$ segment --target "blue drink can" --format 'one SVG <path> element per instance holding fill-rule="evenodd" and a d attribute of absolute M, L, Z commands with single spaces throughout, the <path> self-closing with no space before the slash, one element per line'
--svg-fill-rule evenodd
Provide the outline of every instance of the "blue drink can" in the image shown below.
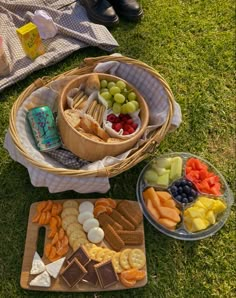
<path fill-rule="evenodd" d="M 60 137 L 57 128 L 53 113 L 52 112 L 49 106 L 41 106 L 29 110 L 27 114 L 27 118 L 29 122 L 32 131 L 37 147 L 40 151 L 46 152 L 60 147 L 62 145 Z"/>

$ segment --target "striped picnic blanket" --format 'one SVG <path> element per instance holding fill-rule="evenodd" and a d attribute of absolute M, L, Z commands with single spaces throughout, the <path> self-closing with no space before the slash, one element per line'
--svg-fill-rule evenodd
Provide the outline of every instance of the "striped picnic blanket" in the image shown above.
<path fill-rule="evenodd" d="M 12 68 L 11 72 L 8 76 L 0 78 L 0 92 L 5 88 L 24 78 L 36 70 L 40 69 L 58 62 L 73 52 L 80 49 L 90 46 L 97 47 L 110 52 L 119 45 L 105 26 L 95 24 L 89 21 L 85 9 L 79 3 L 79 1 L 69 0 L 0 0 L 0 35 L 2 35 L 4 40 L 4 48 L 9 62 Z M 46 48 L 46 53 L 33 61 L 26 56 L 23 50 L 18 37 L 16 33 L 16 29 L 31 21 L 31 18 L 36 10 L 45 10 L 52 18 L 58 29 L 58 34 L 54 37 L 43 41 Z"/>

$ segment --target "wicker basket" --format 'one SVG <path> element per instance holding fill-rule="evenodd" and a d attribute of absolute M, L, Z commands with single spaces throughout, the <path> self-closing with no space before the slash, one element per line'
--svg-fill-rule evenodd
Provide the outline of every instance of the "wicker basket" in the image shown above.
<path fill-rule="evenodd" d="M 22 92 L 14 104 L 11 111 L 9 122 L 9 132 L 16 148 L 30 164 L 42 170 L 55 175 L 60 175 L 74 177 L 113 177 L 131 168 L 149 156 L 161 142 L 168 132 L 171 125 L 171 121 L 173 117 L 174 109 L 174 98 L 171 90 L 164 78 L 154 69 L 143 62 L 124 56 L 100 56 L 102 57 L 90 58 L 86 58 L 83 65 L 50 79 L 45 77 L 38 79 Z M 108 62 L 110 61 L 118 61 L 127 64 L 131 64 L 143 69 L 153 76 L 163 87 L 168 97 L 169 111 L 168 115 L 164 124 L 150 134 L 148 139 L 144 144 L 134 151 L 125 159 L 120 161 L 113 165 L 108 166 L 104 169 L 90 170 L 74 170 L 63 168 L 56 168 L 48 166 L 33 159 L 25 149 L 19 138 L 16 126 L 16 116 L 19 109 L 24 102 L 31 93 L 40 87 L 45 86 L 57 79 L 73 75 L 81 75 L 91 73 L 97 64 L 103 62 Z"/>

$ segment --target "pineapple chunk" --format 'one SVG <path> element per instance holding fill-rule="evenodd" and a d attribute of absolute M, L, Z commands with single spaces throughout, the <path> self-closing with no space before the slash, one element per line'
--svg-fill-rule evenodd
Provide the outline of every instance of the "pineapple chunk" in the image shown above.
<path fill-rule="evenodd" d="M 214 204 L 214 200 L 207 197 L 201 196 L 203 197 L 199 197 L 198 202 L 199 200 L 201 204 L 202 203 L 205 207 L 205 208 L 209 210 L 210 208 L 211 210 Z"/>
<path fill-rule="evenodd" d="M 211 210 L 210 210 L 206 213 L 206 217 L 205 217 L 210 223 L 211 224 L 215 224 L 216 220 L 216 218 L 214 212 Z"/>
<path fill-rule="evenodd" d="M 193 218 L 204 218 L 206 213 L 206 209 L 193 206 L 194 207 L 190 207 L 188 210 L 189 216 Z"/>
<path fill-rule="evenodd" d="M 212 208 L 213 211 L 216 215 L 222 212 L 226 209 L 226 205 L 220 200 L 218 199 L 219 200 L 214 200 L 214 204 Z"/>
<path fill-rule="evenodd" d="M 210 224 L 209 221 L 205 220 L 207 219 L 198 218 L 194 218 L 192 222 L 192 230 L 190 231 L 195 232 L 206 229 Z"/>
<path fill-rule="evenodd" d="M 205 208 L 207 208 L 201 203 L 202 202 L 198 200 L 194 203 L 194 207 Z"/>

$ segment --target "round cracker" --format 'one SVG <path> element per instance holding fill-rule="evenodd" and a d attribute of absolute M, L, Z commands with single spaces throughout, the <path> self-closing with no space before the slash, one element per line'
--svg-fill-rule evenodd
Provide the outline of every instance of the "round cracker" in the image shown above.
<path fill-rule="evenodd" d="M 89 255 L 90 250 L 93 248 L 98 247 L 93 243 L 89 242 L 84 245 L 84 246 L 88 253 Z"/>
<path fill-rule="evenodd" d="M 63 209 L 66 208 L 70 208 L 70 207 L 78 209 L 78 207 L 79 207 L 77 202 L 74 200 L 66 200 L 63 204 Z"/>
<path fill-rule="evenodd" d="M 87 239 L 86 236 L 86 235 L 83 231 L 79 230 L 75 230 L 77 231 L 73 231 L 68 238 L 69 238 L 69 243 L 72 248 L 73 246 L 73 242 L 78 239 Z"/>
<path fill-rule="evenodd" d="M 116 255 L 116 252 L 112 250 L 109 250 L 104 257 L 102 261 L 104 261 L 111 260 L 114 255 L 115 253 Z"/>
<path fill-rule="evenodd" d="M 120 262 L 120 256 L 121 252 L 117 252 L 112 256 L 112 260 L 111 258 L 113 266 L 116 273 L 121 273 L 124 269 L 121 267 Z"/>
<path fill-rule="evenodd" d="M 77 231 L 78 230 L 83 231 L 83 227 L 80 223 L 76 222 L 72 222 L 74 223 L 69 224 L 66 230 L 67 235 L 70 236 L 70 235 L 73 231 Z"/>
<path fill-rule="evenodd" d="M 98 252 L 99 251 L 103 249 L 102 247 L 96 247 L 98 246 L 94 247 L 91 249 L 90 248 L 89 254 L 90 258 L 96 260 L 96 255 Z"/>
<path fill-rule="evenodd" d="M 142 269 L 144 266 L 146 262 L 146 258 L 144 252 L 140 249 L 136 248 L 131 250 L 128 256 L 129 264 L 130 264 L 132 268 Z"/>
<path fill-rule="evenodd" d="M 75 251 L 82 245 L 84 245 L 88 243 L 88 240 L 84 238 L 80 238 L 82 239 L 76 239 L 73 243 L 72 247 L 73 251 Z"/>
<path fill-rule="evenodd" d="M 123 266 L 121 267 L 127 270 L 131 268 L 131 266 L 129 262 L 129 253 L 133 250 L 128 248 L 126 249 L 125 249 L 121 252 L 119 260 L 120 261 L 120 265 Z"/>
<path fill-rule="evenodd" d="M 78 208 L 70 207 L 66 207 L 68 208 L 63 208 L 63 210 L 61 214 L 61 218 L 63 219 L 65 217 L 69 215 L 73 215 L 78 216 L 79 212 L 78 213 Z"/>
<path fill-rule="evenodd" d="M 62 219 L 62 226 L 65 231 L 67 230 L 67 228 L 71 223 L 78 222 L 77 216 L 73 215 L 69 215 L 65 217 Z"/>
<path fill-rule="evenodd" d="M 105 256 L 110 250 L 107 248 L 103 248 L 103 249 L 98 251 L 95 257 L 98 262 L 101 262 Z"/>

